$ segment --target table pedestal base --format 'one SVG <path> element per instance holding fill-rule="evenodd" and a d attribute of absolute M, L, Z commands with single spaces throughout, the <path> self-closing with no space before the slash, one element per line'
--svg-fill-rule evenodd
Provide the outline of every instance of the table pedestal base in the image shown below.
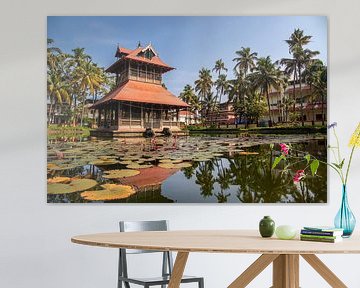
<path fill-rule="evenodd" d="M 235 280 L 227 288 L 244 288 L 264 270 L 269 265 L 273 262 L 273 283 L 271 288 L 299 288 L 299 254 L 263 254 L 254 262 Z M 300 254 L 318 273 L 332 288 L 348 288 L 315 254 Z M 168 288 L 179 288 L 181 279 L 185 268 L 189 253 L 187 252 L 178 252 L 169 284 Z"/>
<path fill-rule="evenodd" d="M 253 263 L 234 281 L 227 288 L 244 288 L 266 268 L 269 264 L 273 263 L 273 284 L 272 288 L 299 288 L 299 254 L 263 254 Z M 323 278 L 332 288 L 346 288 L 347 286 L 314 254 L 303 254 L 302 256 Z"/>

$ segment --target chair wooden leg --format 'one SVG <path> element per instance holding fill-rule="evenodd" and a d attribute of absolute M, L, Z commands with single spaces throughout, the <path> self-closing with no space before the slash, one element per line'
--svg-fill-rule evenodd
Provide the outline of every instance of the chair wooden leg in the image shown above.
<path fill-rule="evenodd" d="M 263 254 L 242 273 L 239 277 L 228 286 L 228 288 L 243 288 L 245 287 L 255 278 L 271 263 L 280 255 L 277 254 Z"/>
<path fill-rule="evenodd" d="M 173 269 L 168 287 L 169 288 L 178 288 L 180 287 L 181 279 L 182 279 L 186 264 L 188 258 L 189 252 L 178 252 L 176 258 L 175 263 Z"/>
<path fill-rule="evenodd" d="M 336 288 L 347 288 L 347 286 L 329 269 L 316 255 L 312 254 L 305 254 L 301 255 L 318 273 L 331 287 Z"/>

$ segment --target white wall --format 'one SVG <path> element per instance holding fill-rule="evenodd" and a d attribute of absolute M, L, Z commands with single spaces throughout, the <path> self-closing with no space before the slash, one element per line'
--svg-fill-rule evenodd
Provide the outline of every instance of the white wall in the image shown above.
<path fill-rule="evenodd" d="M 116 287 L 116 250 L 79 246 L 70 243 L 70 236 L 77 234 L 117 230 L 117 220 L 122 219 L 170 219 L 173 229 L 223 229 L 256 228 L 259 219 L 264 215 L 272 215 L 278 224 L 286 222 L 300 227 L 304 223 L 324 224 L 331 223 L 339 205 L 340 197 L 340 184 L 334 173 L 330 172 L 329 195 L 329 204 L 325 205 L 121 205 L 59 205 L 46 204 L 46 173 L 45 72 L 46 66 L 45 59 L 46 15 L 118 15 L 122 14 L 223 15 L 259 15 L 298 14 L 327 15 L 329 19 L 329 67 L 330 121 L 338 121 L 340 137 L 344 146 L 359 119 L 360 95 L 358 87 L 360 79 L 359 0 L 332 1 L 324 0 L 307 0 L 303 1 L 285 0 L 267 1 L 255 0 L 251 1 L 233 0 L 217 1 L 169 0 L 141 1 L 102 0 L 97 2 L 68 0 L 54 1 L 13 1 L 2 2 L 0 13 L 0 130 L 0 287 L 19 288 Z M 211 288 L 225 287 L 257 256 L 194 254 L 190 257 L 187 273 L 202 275 L 206 277 L 206 287 Z M 345 255 L 341 256 L 320 256 L 351 287 L 360 287 L 360 279 L 357 272 L 360 255 Z M 360 219 L 360 151 L 358 151 L 349 185 L 350 199 L 355 215 Z M 301 270 L 301 287 L 329 287 L 302 261 Z M 250 287 L 270 287 L 270 272 L 268 268 Z M 147 263 L 134 259 L 138 269 L 145 269 Z M 153 272 L 154 268 L 150 267 L 148 271 Z"/>

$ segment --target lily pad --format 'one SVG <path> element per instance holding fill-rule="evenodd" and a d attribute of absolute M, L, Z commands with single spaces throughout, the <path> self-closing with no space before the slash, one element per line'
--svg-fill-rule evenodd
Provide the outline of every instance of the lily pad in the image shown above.
<path fill-rule="evenodd" d="M 158 166 L 162 168 L 169 169 L 175 169 L 188 168 L 192 166 L 192 164 L 188 162 L 184 162 L 180 163 L 160 163 Z"/>
<path fill-rule="evenodd" d="M 161 163 L 157 166 L 159 167 L 167 169 L 176 169 L 176 164 L 170 163 Z"/>
<path fill-rule="evenodd" d="M 119 163 L 124 165 L 128 165 L 133 163 L 133 161 L 129 160 L 123 160 L 125 161 L 120 161 Z"/>
<path fill-rule="evenodd" d="M 118 163 L 120 163 L 116 160 L 108 159 L 110 160 L 96 160 L 89 163 L 90 164 L 97 166 L 102 166 L 113 165 Z"/>
<path fill-rule="evenodd" d="M 104 176 L 103 174 L 103 178 L 109 179 L 113 179 L 131 177 L 140 174 L 140 171 L 136 170 L 128 169 L 119 169 L 115 170 L 106 171 Z"/>
<path fill-rule="evenodd" d="M 50 194 L 66 194 L 70 193 L 79 192 L 89 189 L 97 185 L 97 181 L 90 179 L 74 179 L 76 180 L 72 180 L 69 184 L 57 183 L 48 184 L 47 187 L 47 193 Z"/>
<path fill-rule="evenodd" d="M 171 163 L 174 162 L 170 159 L 162 159 L 158 162 L 165 163 Z"/>
<path fill-rule="evenodd" d="M 47 165 L 47 169 L 52 170 L 59 168 L 59 166 L 57 164 L 53 163 L 48 163 Z"/>
<path fill-rule="evenodd" d="M 135 163 L 125 166 L 129 169 L 141 169 L 150 168 L 154 166 L 150 164 L 142 164 Z"/>
<path fill-rule="evenodd" d="M 176 164 L 176 167 L 179 168 L 188 168 L 192 167 L 192 164 L 188 162 L 184 162 Z"/>
<path fill-rule="evenodd" d="M 46 181 L 50 184 L 55 183 L 69 183 L 71 180 L 71 178 L 67 177 L 54 177 L 49 179 Z"/>
<path fill-rule="evenodd" d="M 90 191 L 86 191 L 80 194 L 82 195 L 80 196 L 87 200 L 96 201 L 104 201 L 115 200 L 124 199 L 129 197 L 134 194 L 135 194 L 135 191 L 133 187 L 127 185 L 109 184 L 105 184 L 100 186 L 104 188 L 103 190 Z"/>

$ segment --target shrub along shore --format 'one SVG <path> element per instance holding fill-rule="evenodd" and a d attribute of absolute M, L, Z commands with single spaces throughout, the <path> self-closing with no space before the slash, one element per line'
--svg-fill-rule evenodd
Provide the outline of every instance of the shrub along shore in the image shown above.
<path fill-rule="evenodd" d="M 311 126 L 289 127 L 255 127 L 246 129 L 242 128 L 231 127 L 227 128 L 206 127 L 194 126 L 187 127 L 191 134 L 203 133 L 214 134 L 235 134 L 244 133 L 267 134 L 327 134 L 327 128 L 324 126 Z"/>

